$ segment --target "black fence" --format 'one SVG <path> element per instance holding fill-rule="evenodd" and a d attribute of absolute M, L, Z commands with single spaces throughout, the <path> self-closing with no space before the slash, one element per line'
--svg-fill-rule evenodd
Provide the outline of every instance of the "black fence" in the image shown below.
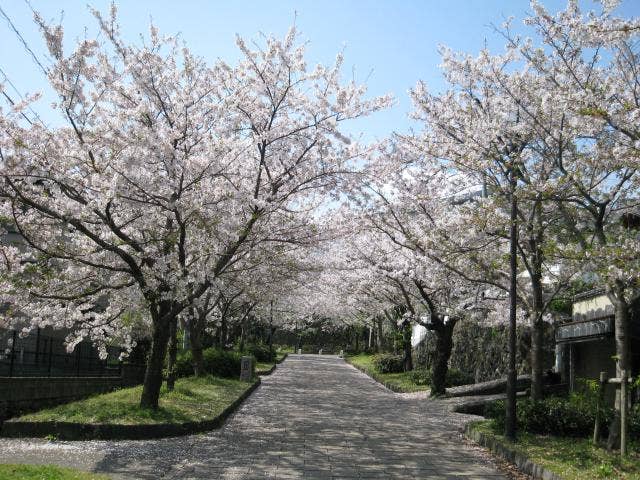
<path fill-rule="evenodd" d="M 0 330 L 0 377 L 76 377 L 109 376 L 121 376 L 120 348 L 114 347 L 108 347 L 108 357 L 104 360 L 99 358 L 97 351 L 90 342 L 84 341 L 77 345 L 72 353 L 67 352 L 64 342 L 64 336 L 50 329 L 39 329 L 22 338 L 16 330 Z"/>

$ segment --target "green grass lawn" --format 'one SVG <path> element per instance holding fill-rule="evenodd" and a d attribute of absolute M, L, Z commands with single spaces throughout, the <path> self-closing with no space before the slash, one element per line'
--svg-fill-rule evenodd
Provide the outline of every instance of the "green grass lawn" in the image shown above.
<path fill-rule="evenodd" d="M 110 478 L 104 475 L 91 473 L 49 465 L 30 465 L 0 464 L 0 480 L 107 480 Z"/>
<path fill-rule="evenodd" d="M 377 381 L 386 385 L 399 392 L 412 392 L 429 390 L 429 385 L 418 385 L 411 381 L 409 372 L 397 373 L 389 373 L 383 374 L 376 371 L 373 365 L 373 355 L 362 354 L 344 357 L 346 361 L 360 368 Z"/>
<path fill-rule="evenodd" d="M 282 361 L 286 355 L 291 352 L 279 350 L 276 354 L 276 362 L 256 362 L 256 372 L 265 372 L 269 370 L 277 363 Z"/>
<path fill-rule="evenodd" d="M 267 371 L 271 369 L 275 363 L 276 362 L 256 362 L 256 372 L 260 372 Z"/>
<path fill-rule="evenodd" d="M 164 385 L 161 391 L 158 410 L 140 408 L 139 404 L 142 388 L 141 386 L 123 389 L 21 416 L 18 420 L 31 421 L 61 421 L 83 423 L 137 424 L 178 423 L 208 420 L 216 417 L 252 385 L 235 379 L 206 376 L 201 378 L 192 377 L 182 378 L 177 381 L 174 391 L 168 392 Z"/>
<path fill-rule="evenodd" d="M 486 434 L 494 436 L 524 454 L 533 461 L 558 474 L 565 480 L 603 479 L 630 480 L 640 480 L 640 456 L 639 452 L 640 444 L 636 443 L 632 444 L 627 457 L 623 462 L 617 452 L 609 453 L 606 449 L 592 446 L 590 439 L 537 435 L 522 432 L 518 434 L 518 441 L 514 444 L 506 441 L 502 435 L 494 431 L 491 420 L 474 423 L 473 428 Z"/>

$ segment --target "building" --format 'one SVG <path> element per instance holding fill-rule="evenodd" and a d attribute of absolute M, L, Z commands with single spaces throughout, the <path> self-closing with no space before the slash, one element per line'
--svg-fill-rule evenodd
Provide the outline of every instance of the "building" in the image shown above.
<path fill-rule="evenodd" d="M 575 296 L 573 300 L 571 321 L 558 326 L 555 333 L 556 349 L 556 361 L 555 370 L 561 375 L 563 382 L 568 383 L 571 392 L 579 386 L 579 379 L 599 380 L 600 372 L 606 372 L 608 377 L 616 377 L 616 354 L 614 312 L 614 307 L 603 289 L 594 289 Z M 630 346 L 631 360 L 631 370 L 630 375 L 635 376 L 640 372 L 640 348 L 638 348 L 640 337 L 640 307 L 636 304 L 632 309 L 630 322 L 631 330 Z M 614 390 L 610 389 L 607 396 L 612 398 Z"/>

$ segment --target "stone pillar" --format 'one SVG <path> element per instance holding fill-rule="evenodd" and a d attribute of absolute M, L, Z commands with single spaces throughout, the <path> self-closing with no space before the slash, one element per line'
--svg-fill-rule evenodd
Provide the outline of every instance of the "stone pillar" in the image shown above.
<path fill-rule="evenodd" d="M 249 356 L 242 356 L 241 359 L 241 368 L 240 381 L 251 381 L 253 377 L 254 370 L 254 366 L 253 357 Z"/>

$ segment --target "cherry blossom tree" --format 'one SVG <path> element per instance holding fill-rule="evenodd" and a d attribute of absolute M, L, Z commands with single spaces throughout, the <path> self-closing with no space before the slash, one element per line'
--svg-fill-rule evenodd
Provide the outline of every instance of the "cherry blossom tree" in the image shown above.
<path fill-rule="evenodd" d="M 40 124 L 24 125 L 20 113 L 26 104 L 18 104 L 0 116 L 0 158 L 3 183 L 0 191 L 3 215 L 15 223 L 25 242 L 25 249 L 5 249 L 3 280 L 4 299 L 30 318 L 30 327 L 47 325 L 73 327 L 69 348 L 86 336 L 103 346 L 113 338 L 126 338 L 132 318 L 150 324 L 152 344 L 140 405 L 156 409 L 168 339 L 180 313 L 196 305 L 208 309 L 207 293 L 229 267 L 265 242 L 284 242 L 297 235 L 298 221 L 336 187 L 340 176 L 365 149 L 339 132 L 339 122 L 368 114 L 389 105 L 389 97 L 364 100 L 365 87 L 340 82 L 341 55 L 334 66 L 309 69 L 304 59 L 304 45 L 297 45 L 295 29 L 282 40 L 266 38 L 264 48 L 252 52 L 240 38 L 237 42 L 244 57 L 236 67 L 220 62 L 210 68 L 174 38 L 162 38 L 152 25 L 149 41 L 141 46 L 127 44 L 121 39 L 114 6 L 108 19 L 95 12 L 103 38 L 80 41 L 72 53 L 64 53 L 62 26 L 49 26 L 36 16 L 55 64 L 49 69 L 49 81 L 59 98 L 56 105 L 67 125 L 49 128 Z"/>
<path fill-rule="evenodd" d="M 583 13 L 576 2 L 569 2 L 566 9 L 553 16 L 535 0 L 532 4 L 534 14 L 526 20 L 542 39 L 542 47 L 513 35 L 507 27 L 504 33 L 512 48 L 518 49 L 530 70 L 542 79 L 541 98 L 548 112 L 555 105 L 556 114 L 543 116 L 525 110 L 525 114 L 546 133 L 544 153 L 554 161 L 559 180 L 572 189 L 572 195 L 557 204 L 567 217 L 567 228 L 576 251 L 567 253 L 583 269 L 595 275 L 606 286 L 608 295 L 614 307 L 618 374 L 629 369 L 629 313 L 631 304 L 640 297 L 638 283 L 640 268 L 637 256 L 639 236 L 633 225 L 637 216 L 640 131 L 638 127 L 638 116 L 640 111 L 638 77 L 639 55 L 637 44 L 640 31 L 640 19 L 623 19 L 614 14 L 619 1 L 600 1 L 600 10 Z M 610 430 L 609 447 L 613 447 L 618 440 L 619 411 Z"/>
<path fill-rule="evenodd" d="M 500 267 L 499 248 L 507 241 L 512 223 L 516 228 L 515 257 L 521 265 L 515 265 L 519 280 L 515 286 L 517 301 L 529 317 L 532 328 L 532 398 L 541 399 L 543 386 L 542 365 L 544 319 L 551 301 L 573 272 L 554 254 L 565 219 L 553 202 L 570 196 L 570 191 L 558 178 L 553 159 L 543 153 L 547 134 L 526 112 L 539 116 L 547 112 L 537 93 L 543 90 L 544 81 L 526 69 L 516 69 L 521 57 L 517 50 L 510 46 L 504 55 L 491 55 L 484 50 L 475 58 L 443 49 L 445 75 L 451 88 L 443 95 L 430 95 L 423 84 L 419 84 L 413 92 L 416 109 L 415 116 L 425 122 L 426 130 L 413 143 L 423 154 L 443 160 L 448 165 L 475 179 L 487 192 L 486 198 L 466 218 L 482 235 L 475 240 L 475 245 L 484 245 L 485 254 L 472 255 L 472 260 L 485 270 L 485 281 L 508 292 L 510 275 Z M 492 247 L 493 259 L 485 253 Z M 526 282 L 521 281 L 523 269 L 526 274 Z M 467 247 L 458 241 L 461 251 Z M 506 215 L 511 208 L 513 217 Z"/>

